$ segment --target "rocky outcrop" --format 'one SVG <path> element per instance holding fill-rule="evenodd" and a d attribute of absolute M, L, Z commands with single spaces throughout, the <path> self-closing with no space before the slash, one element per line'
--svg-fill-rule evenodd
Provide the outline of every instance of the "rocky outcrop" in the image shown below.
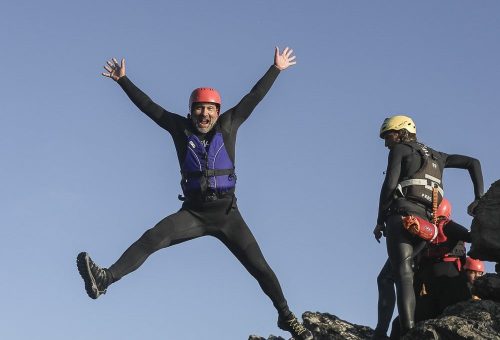
<path fill-rule="evenodd" d="M 471 234 L 472 240 L 471 249 L 468 254 L 474 258 L 494 262 L 500 262 L 500 180 L 494 182 L 486 193 L 479 201 L 475 211 L 475 215 L 471 227 Z"/>
<path fill-rule="evenodd" d="M 353 324 L 343 320 L 333 315 L 326 313 L 315 313 L 307 312 L 302 315 L 304 326 L 312 331 L 316 340 L 339 340 L 343 339 L 348 340 L 358 340 L 370 338 L 373 334 L 373 330 L 370 327 Z"/>
<path fill-rule="evenodd" d="M 251 335 L 248 340 L 285 340 L 285 339 L 281 337 L 277 337 L 272 335 L 267 338 L 268 339 L 259 336 Z"/>
<path fill-rule="evenodd" d="M 449 307 L 445 310 L 440 318 L 427 320 L 420 323 L 413 329 L 405 335 L 404 340 L 464 340 L 469 339 L 480 340 L 493 339 L 497 340 L 500 339 L 500 303 L 489 300 L 481 300 L 479 301 L 472 301 L 462 302 Z"/>
<path fill-rule="evenodd" d="M 305 312 L 302 316 L 304 326 L 312 332 L 315 340 L 356 340 L 369 339 L 373 335 L 373 331 L 370 327 L 353 324 L 340 319 L 334 315 L 326 313 L 312 312 Z M 280 337 L 271 336 L 266 339 L 266 338 L 255 336 L 250 336 L 248 340 L 285 340 L 284 338 Z"/>
<path fill-rule="evenodd" d="M 478 301 L 467 301 L 448 307 L 439 318 L 428 320 L 418 323 L 416 327 L 405 335 L 404 340 L 461 340 L 500 339 L 500 274 L 488 274 L 476 280 L 473 293 L 483 299 Z M 302 315 L 304 326 L 313 332 L 314 340 L 347 340 L 370 339 L 374 332 L 370 327 L 352 324 L 328 313 L 306 312 Z M 248 340 L 286 340 L 283 338 L 270 335 L 267 339 L 259 336 L 250 336 Z"/>
<path fill-rule="evenodd" d="M 500 275 L 496 274 L 487 274 L 475 280 L 473 290 L 473 294 L 478 296 L 484 300 L 492 300 L 500 303 Z"/>

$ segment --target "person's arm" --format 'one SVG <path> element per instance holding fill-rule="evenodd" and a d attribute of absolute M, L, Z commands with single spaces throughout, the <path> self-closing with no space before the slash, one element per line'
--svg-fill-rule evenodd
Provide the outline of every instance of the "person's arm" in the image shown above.
<path fill-rule="evenodd" d="M 471 243 L 472 240 L 471 235 L 468 229 L 452 220 L 451 220 L 443 227 L 443 231 L 447 238 L 455 240 L 462 241 L 469 243 Z"/>
<path fill-rule="evenodd" d="M 157 104 L 153 102 L 150 98 L 137 87 L 130 80 L 126 75 L 126 70 L 125 59 L 122 59 L 120 64 L 118 64 L 117 60 L 114 58 L 106 62 L 108 63 L 103 67 L 108 71 L 101 74 L 104 76 L 110 78 L 116 81 L 135 105 L 144 113 L 163 128 L 170 132 L 173 128 L 177 120 L 182 117 L 167 111 Z"/>
<path fill-rule="evenodd" d="M 403 158 L 408 152 L 411 152 L 411 149 L 407 146 L 403 144 L 397 144 L 390 150 L 388 158 L 388 164 L 385 179 L 381 189 L 377 222 L 377 225 L 384 225 L 386 211 L 390 204 L 393 199 L 393 195 L 398 184 L 401 172 L 401 166 Z"/>
<path fill-rule="evenodd" d="M 231 110 L 227 112 L 231 114 L 231 119 L 232 123 L 236 128 L 246 120 L 259 102 L 263 99 L 270 89 L 280 72 L 297 63 L 293 54 L 293 50 L 288 48 L 288 47 L 284 49 L 283 53 L 280 53 L 278 47 L 275 47 L 274 63 L 263 76 L 254 86 L 249 93 L 242 98 L 242 100 Z"/>
<path fill-rule="evenodd" d="M 484 193 L 484 184 L 480 161 L 476 159 L 468 156 L 453 154 L 455 155 L 448 155 L 445 164 L 445 168 L 454 168 L 467 169 L 470 175 L 474 188 L 474 194 L 475 198 L 473 202 L 469 205 L 468 209 L 468 213 L 472 215 L 479 199 Z"/>

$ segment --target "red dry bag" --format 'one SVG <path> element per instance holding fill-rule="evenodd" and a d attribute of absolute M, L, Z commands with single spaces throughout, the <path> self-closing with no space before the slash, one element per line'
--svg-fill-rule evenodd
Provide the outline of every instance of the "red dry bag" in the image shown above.
<path fill-rule="evenodd" d="M 403 227 L 411 233 L 427 241 L 433 241 L 437 237 L 438 233 L 438 229 L 435 225 L 428 221 L 424 219 L 417 216 L 410 215 L 402 217 Z"/>

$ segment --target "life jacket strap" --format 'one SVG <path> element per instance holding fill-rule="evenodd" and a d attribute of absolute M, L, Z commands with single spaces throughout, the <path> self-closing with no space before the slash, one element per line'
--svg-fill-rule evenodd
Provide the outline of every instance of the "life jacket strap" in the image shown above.
<path fill-rule="evenodd" d="M 428 187 L 429 191 L 433 189 L 433 187 L 429 186 L 428 181 L 427 179 L 409 179 L 403 181 L 399 183 L 396 189 L 397 191 L 401 193 L 401 195 L 403 194 L 403 190 L 402 189 L 408 186 L 414 185 L 418 185 Z M 440 193 L 443 198 L 444 195 L 444 190 L 439 186 L 438 185 L 437 189 L 439 193 Z"/>
<path fill-rule="evenodd" d="M 453 262 L 455 265 L 457 270 L 460 272 L 462 268 L 461 262 L 459 257 L 451 256 L 446 256 L 442 258 L 443 263 L 444 262 Z"/>
<path fill-rule="evenodd" d="M 183 178 L 188 179 L 204 177 L 209 177 L 220 176 L 231 175 L 235 174 L 234 168 L 230 169 L 208 169 L 200 171 L 188 172 L 181 172 Z"/>

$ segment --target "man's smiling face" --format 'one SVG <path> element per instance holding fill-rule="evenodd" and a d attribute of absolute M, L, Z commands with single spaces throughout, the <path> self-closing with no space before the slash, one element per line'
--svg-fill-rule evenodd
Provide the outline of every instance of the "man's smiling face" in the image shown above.
<path fill-rule="evenodd" d="M 212 103 L 194 103 L 192 107 L 191 116 L 192 123 L 196 127 L 199 132 L 204 133 L 208 133 L 212 129 L 216 122 L 218 118 L 219 114 L 219 110 L 217 105 Z"/>

